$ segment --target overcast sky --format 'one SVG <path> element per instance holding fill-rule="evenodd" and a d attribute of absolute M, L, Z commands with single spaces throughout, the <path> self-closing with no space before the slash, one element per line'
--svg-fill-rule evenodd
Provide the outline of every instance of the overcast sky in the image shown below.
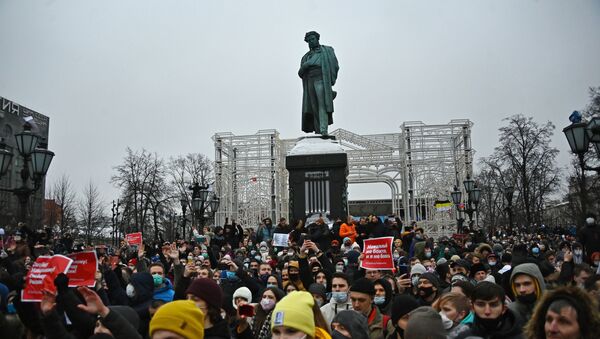
<path fill-rule="evenodd" d="M 465 118 L 474 121 L 472 136 L 477 158 L 490 154 L 497 142 L 497 130 L 505 116 L 522 113 L 542 122 L 551 120 L 557 127 L 553 144 L 561 150 L 560 165 L 568 163 L 567 144 L 561 131 L 568 123 L 569 113 L 588 104 L 588 86 L 600 86 L 600 1 L 525 0 L 505 1 L 348 1 L 197 1 L 66 1 L 0 0 L 0 95 L 50 117 L 49 148 L 57 153 L 49 173 L 49 184 L 66 172 L 79 192 L 90 179 L 100 188 L 106 202 L 116 198 L 119 192 L 108 182 L 115 166 L 121 162 L 127 146 L 156 152 L 165 157 L 197 151 L 215 158 L 211 135 L 224 130 L 245 136 L 261 129 L 277 129 L 285 139 L 302 136 L 300 128 L 301 82 L 297 74 L 300 59 L 307 49 L 303 34 L 313 29 L 321 33 L 321 43 L 335 48 L 340 65 L 333 127 L 361 133 L 396 133 L 403 121 L 420 120 L 430 125 Z M 386 185 L 351 186 L 350 199 L 390 197 Z"/>

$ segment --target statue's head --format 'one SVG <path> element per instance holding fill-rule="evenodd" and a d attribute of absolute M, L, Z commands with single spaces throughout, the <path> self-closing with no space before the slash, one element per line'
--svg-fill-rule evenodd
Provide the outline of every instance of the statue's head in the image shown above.
<path fill-rule="evenodd" d="M 316 31 L 309 31 L 311 32 L 307 32 L 305 35 L 304 41 L 308 43 L 310 49 L 315 48 L 319 46 L 319 42 L 320 36 Z"/>

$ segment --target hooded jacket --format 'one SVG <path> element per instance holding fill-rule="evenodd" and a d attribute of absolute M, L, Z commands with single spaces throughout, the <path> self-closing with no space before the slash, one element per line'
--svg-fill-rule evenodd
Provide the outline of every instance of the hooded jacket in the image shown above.
<path fill-rule="evenodd" d="M 170 280 L 164 277 L 163 282 L 166 285 L 154 291 L 153 299 L 156 300 L 162 300 L 166 302 L 168 302 L 173 301 L 174 295 L 175 293 L 174 288 Z"/>
<path fill-rule="evenodd" d="M 154 284 L 153 277 L 147 272 L 140 272 L 132 275 L 129 282 L 135 287 L 135 296 L 130 301 L 130 305 L 138 314 L 140 321 L 139 331 L 143 337 L 147 337 L 147 332 L 149 328 L 150 317 L 149 308 L 153 299 L 154 289 Z"/>
<path fill-rule="evenodd" d="M 489 339 L 524 339 L 522 327 L 523 324 L 516 313 L 509 308 L 502 316 L 501 322 L 498 328 L 492 331 L 486 329 L 479 325 L 476 319 L 472 324 L 468 325 L 460 324 L 448 334 L 447 339 L 462 339 L 478 337 Z"/>
<path fill-rule="evenodd" d="M 509 305 L 509 308 L 517 313 L 524 322 L 531 317 L 535 305 L 546 289 L 545 281 L 539 268 L 536 264 L 530 263 L 526 263 L 516 266 L 512 271 L 510 279 L 510 286 L 516 299 L 518 293 L 515 289 L 514 284 L 515 277 L 520 274 L 525 274 L 533 278 L 536 283 L 536 302 L 529 304 L 524 303 L 518 300 L 518 299 Z"/>

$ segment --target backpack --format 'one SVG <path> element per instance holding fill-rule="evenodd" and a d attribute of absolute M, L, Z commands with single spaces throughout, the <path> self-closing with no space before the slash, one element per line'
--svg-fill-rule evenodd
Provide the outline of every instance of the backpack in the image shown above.
<path fill-rule="evenodd" d="M 382 323 L 383 335 L 384 339 L 388 337 L 388 332 L 387 327 L 388 323 L 391 319 L 391 317 L 387 315 L 383 314 Z"/>

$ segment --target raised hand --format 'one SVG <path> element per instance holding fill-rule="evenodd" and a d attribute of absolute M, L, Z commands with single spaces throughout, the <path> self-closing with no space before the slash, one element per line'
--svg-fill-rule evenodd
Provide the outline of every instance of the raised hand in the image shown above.
<path fill-rule="evenodd" d="M 46 315 L 53 311 L 56 305 L 56 295 L 48 291 L 45 290 L 41 293 L 43 293 L 42 299 L 40 305 L 40 309 L 43 315 Z"/>
<path fill-rule="evenodd" d="M 108 314 L 110 310 L 105 306 L 100 298 L 97 293 L 86 287 L 78 287 L 78 290 L 83 297 L 86 303 L 86 305 L 81 304 L 77 305 L 80 309 L 88 313 L 93 314 L 98 314 L 103 317 L 104 317 Z"/>

